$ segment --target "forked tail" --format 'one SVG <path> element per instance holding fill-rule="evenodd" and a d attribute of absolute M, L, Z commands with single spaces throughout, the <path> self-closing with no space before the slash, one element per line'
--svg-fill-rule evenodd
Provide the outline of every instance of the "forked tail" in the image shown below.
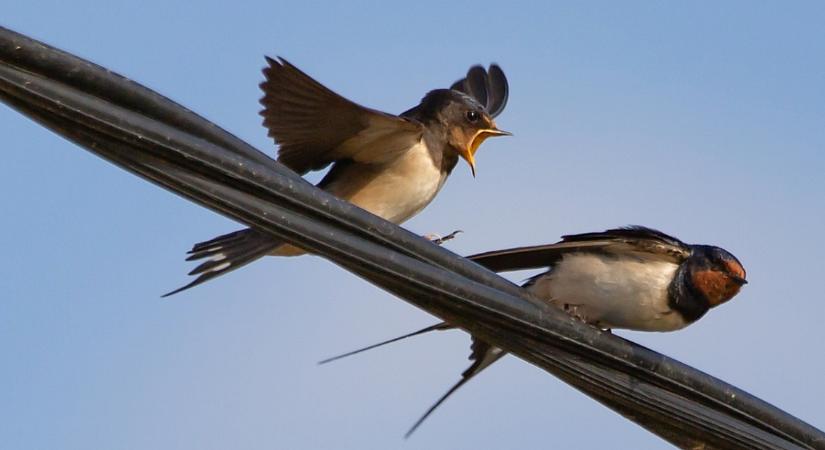
<path fill-rule="evenodd" d="M 163 295 L 163 297 L 167 297 L 198 285 L 211 279 L 232 271 L 264 256 L 271 252 L 282 243 L 265 234 L 249 228 L 220 236 L 210 240 L 196 244 L 188 253 L 187 261 L 207 259 L 188 274 L 199 276 L 189 284 Z"/>

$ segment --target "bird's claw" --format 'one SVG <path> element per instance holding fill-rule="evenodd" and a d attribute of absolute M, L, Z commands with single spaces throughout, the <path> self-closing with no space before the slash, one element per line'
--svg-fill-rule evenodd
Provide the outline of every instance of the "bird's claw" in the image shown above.
<path fill-rule="evenodd" d="M 430 233 L 423 236 L 429 240 L 433 243 L 437 245 L 442 245 L 443 243 L 453 239 L 460 233 L 463 233 L 463 230 L 456 230 L 451 233 L 443 237 L 434 233 Z"/>

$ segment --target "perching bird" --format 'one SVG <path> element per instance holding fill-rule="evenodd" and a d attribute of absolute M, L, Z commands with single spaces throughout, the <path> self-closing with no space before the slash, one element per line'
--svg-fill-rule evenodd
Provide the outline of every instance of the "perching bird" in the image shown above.
<path fill-rule="evenodd" d="M 417 106 L 399 115 L 388 114 L 360 106 L 334 93 L 283 59 L 267 59 L 269 66 L 263 70 L 266 80 L 261 84 L 264 125 L 279 148 L 278 161 L 300 174 L 332 167 L 317 187 L 398 225 L 414 216 L 430 203 L 442 187 L 460 157 L 466 160 L 475 176 L 475 153 L 485 138 L 511 134 L 498 129 L 493 119 L 504 110 L 508 96 L 508 83 L 502 70 L 495 63 L 486 70 L 480 66 L 471 67 L 465 78 L 453 84 L 450 89 L 437 89 L 429 92 Z M 207 259 L 188 275 L 199 275 L 194 281 L 163 296 L 174 294 L 236 269 L 266 255 L 291 256 L 303 254 L 303 250 L 275 239 L 264 233 L 249 228 L 228 234 L 194 245 L 187 260 Z"/>
<path fill-rule="evenodd" d="M 695 322 L 711 309 L 733 298 L 747 281 L 745 270 L 736 257 L 722 248 L 705 245 L 691 245 L 656 230 L 636 226 L 600 232 L 563 236 L 562 241 L 554 244 L 500 250 L 473 255 L 468 258 L 496 272 L 543 268 L 548 270 L 530 278 L 523 286 L 537 297 L 587 323 L 603 329 L 626 329 L 644 331 L 675 331 Z M 470 367 L 463 372 L 461 380 L 443 395 L 410 429 L 408 436 L 444 401 L 463 384 L 507 353 L 502 350 L 473 337 Z M 327 362 L 412 336 L 432 331 L 453 328 L 448 323 L 440 323 L 412 333 L 323 361 Z"/>

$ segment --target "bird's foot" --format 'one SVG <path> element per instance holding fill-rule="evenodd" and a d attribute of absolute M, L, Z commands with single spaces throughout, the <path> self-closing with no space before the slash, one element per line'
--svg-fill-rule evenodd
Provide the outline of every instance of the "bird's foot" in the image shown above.
<path fill-rule="evenodd" d="M 581 305 L 569 304 L 566 303 L 562 305 L 562 309 L 569 315 L 573 318 L 579 321 L 592 326 L 597 326 L 591 323 L 580 309 L 579 306 Z"/>
<path fill-rule="evenodd" d="M 453 239 L 460 233 L 464 232 L 461 230 L 456 230 L 451 233 L 443 237 L 435 233 L 429 233 L 423 236 L 425 238 L 437 245 L 442 245 L 443 243 Z"/>
<path fill-rule="evenodd" d="M 598 321 L 592 321 L 588 319 L 580 305 L 564 303 L 565 304 L 558 305 L 560 308 L 574 319 L 605 333 L 612 334 L 612 329 Z"/>
<path fill-rule="evenodd" d="M 613 334 L 611 328 L 604 326 L 604 324 L 598 322 L 593 324 L 592 325 L 600 331 L 607 334 Z"/>

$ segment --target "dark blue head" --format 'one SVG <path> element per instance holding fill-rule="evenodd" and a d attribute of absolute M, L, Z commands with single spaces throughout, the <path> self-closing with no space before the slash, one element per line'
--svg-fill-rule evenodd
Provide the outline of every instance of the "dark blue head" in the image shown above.
<path fill-rule="evenodd" d="M 495 136 L 510 135 L 510 133 L 498 129 L 492 118 L 481 104 L 472 97 L 458 91 L 450 89 L 439 89 L 428 92 L 416 109 L 416 118 L 429 126 L 437 126 L 442 127 L 442 132 L 448 145 L 467 161 L 475 176 L 475 166 L 474 155 L 481 143 L 489 137 Z"/>

